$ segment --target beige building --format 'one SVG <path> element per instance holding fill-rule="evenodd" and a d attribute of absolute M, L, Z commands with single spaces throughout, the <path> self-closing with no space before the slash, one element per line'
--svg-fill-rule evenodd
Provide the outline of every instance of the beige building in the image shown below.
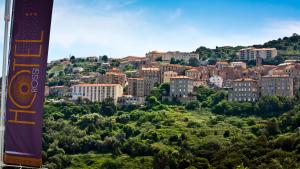
<path fill-rule="evenodd" d="M 146 54 L 147 59 L 148 58 L 152 61 L 156 61 L 158 58 L 166 62 L 170 62 L 173 57 L 176 60 L 183 60 L 187 62 L 192 58 L 196 58 L 199 59 L 199 54 L 186 52 L 173 51 L 165 52 L 161 52 L 153 51 Z"/>
<path fill-rule="evenodd" d="M 154 62 L 158 59 L 162 58 L 162 54 L 163 55 L 166 53 L 164 52 L 152 51 L 146 54 L 146 58 L 150 58 L 149 59 L 150 62 Z"/>
<path fill-rule="evenodd" d="M 239 79 L 232 81 L 231 87 L 232 86 L 229 90 L 228 95 L 228 100 L 231 101 L 244 101 L 253 102 L 257 101 L 259 97 L 258 82 L 255 80 L 248 78 L 241 78 L 243 79 Z"/>
<path fill-rule="evenodd" d="M 170 78 L 178 76 L 178 73 L 173 71 L 166 71 L 168 72 L 164 72 L 163 77 L 163 83 L 170 83 Z"/>
<path fill-rule="evenodd" d="M 179 76 L 175 77 L 172 77 L 170 80 L 170 96 L 172 97 L 176 97 L 178 98 L 183 97 L 187 97 L 192 94 L 193 90 L 193 81 L 190 77 L 184 76 Z"/>
<path fill-rule="evenodd" d="M 112 70 L 112 71 L 105 73 L 107 74 L 102 75 L 97 79 L 97 83 L 104 84 L 119 84 L 123 86 L 127 85 L 126 84 L 126 74 L 123 73 L 115 69 Z"/>
<path fill-rule="evenodd" d="M 246 49 L 241 49 L 237 54 L 239 60 L 256 60 L 257 57 L 264 59 L 275 58 L 273 57 L 277 56 L 277 52 L 276 48 L 259 48 L 261 49 L 253 48 L 244 48 Z"/>
<path fill-rule="evenodd" d="M 142 78 L 128 78 L 128 95 L 131 95 L 137 97 L 144 97 L 145 95 L 144 90 L 145 92 L 144 83 L 144 79 Z"/>
<path fill-rule="evenodd" d="M 263 76 L 261 79 L 261 92 L 262 96 L 277 96 L 292 97 L 294 96 L 293 87 L 293 78 L 287 75 L 266 75 L 268 76 Z"/>
<path fill-rule="evenodd" d="M 123 95 L 123 87 L 119 84 L 78 84 L 80 85 L 76 85 L 72 86 L 72 98 L 73 100 L 77 100 L 79 98 L 87 99 L 93 102 L 102 102 L 106 99 L 108 98 L 112 98 L 114 101 L 116 105 L 117 103 L 117 99 Z"/>

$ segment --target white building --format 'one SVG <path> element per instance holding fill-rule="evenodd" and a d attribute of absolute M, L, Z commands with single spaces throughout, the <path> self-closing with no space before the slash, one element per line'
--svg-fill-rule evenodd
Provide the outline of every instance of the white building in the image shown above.
<path fill-rule="evenodd" d="M 72 98 L 73 100 L 77 100 L 79 97 L 87 99 L 93 102 L 101 102 L 108 98 L 112 98 L 116 104 L 119 96 L 120 98 L 123 94 L 123 87 L 119 84 L 78 84 L 80 85 L 76 85 L 72 86 Z"/>
<path fill-rule="evenodd" d="M 223 84 L 223 78 L 220 76 L 215 75 L 209 78 L 210 85 L 211 84 L 219 88 L 222 88 Z"/>

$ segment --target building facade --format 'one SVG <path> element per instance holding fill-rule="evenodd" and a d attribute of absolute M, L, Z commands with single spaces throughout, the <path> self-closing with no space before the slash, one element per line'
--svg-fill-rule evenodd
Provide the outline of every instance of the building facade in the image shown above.
<path fill-rule="evenodd" d="M 170 96 L 173 97 L 179 98 L 182 97 L 188 97 L 192 94 L 193 90 L 193 81 L 190 77 L 184 76 L 178 76 L 176 77 L 172 77 L 170 80 Z"/>
<path fill-rule="evenodd" d="M 162 52 L 153 51 L 148 53 L 147 52 L 146 57 L 150 59 L 148 60 L 154 61 L 158 60 L 158 59 L 165 62 L 170 62 L 173 57 L 176 60 L 185 60 L 183 61 L 188 62 L 190 58 L 195 58 L 199 59 L 199 54 L 195 53 L 183 52 L 176 51 Z"/>
<path fill-rule="evenodd" d="M 220 76 L 215 76 L 217 75 L 213 76 L 209 78 L 209 82 L 213 87 L 222 88 L 223 84 L 223 78 Z"/>
<path fill-rule="evenodd" d="M 192 68 L 194 69 L 190 69 L 186 71 L 185 72 L 185 76 L 187 76 L 195 80 L 195 81 L 200 80 L 202 80 L 202 74 L 198 69 Z"/>
<path fill-rule="evenodd" d="M 97 83 L 104 84 L 119 84 L 123 86 L 127 85 L 126 84 L 126 74 L 123 73 L 118 71 L 110 71 L 103 75 L 100 75 L 99 79 L 98 77 L 97 79 Z"/>
<path fill-rule="evenodd" d="M 151 90 L 154 88 L 155 84 L 160 84 L 161 80 L 160 76 L 160 72 L 159 68 L 153 67 L 149 67 L 151 68 L 143 68 L 139 70 L 139 76 L 144 79 L 144 93 L 146 96 L 150 95 Z"/>
<path fill-rule="evenodd" d="M 142 78 L 128 78 L 128 95 L 131 95 L 137 97 L 144 97 L 145 95 L 144 83 L 144 79 Z"/>
<path fill-rule="evenodd" d="M 111 98 L 113 99 L 115 104 L 117 104 L 118 97 L 121 97 L 123 94 L 123 87 L 119 84 L 78 84 L 80 85 L 76 85 L 72 86 L 72 98 L 73 100 L 77 100 L 78 98 L 87 99 L 93 102 L 101 102 L 105 101 L 105 99 Z"/>
<path fill-rule="evenodd" d="M 248 78 L 241 78 L 243 79 L 239 79 L 232 81 L 231 87 L 228 92 L 228 100 L 231 101 L 241 101 L 254 102 L 258 100 L 259 98 L 259 93 L 258 82 L 255 80 Z"/>
<path fill-rule="evenodd" d="M 178 76 L 178 73 L 173 71 L 166 71 L 168 72 L 164 72 L 163 77 L 163 83 L 170 83 L 170 78 Z"/>
<path fill-rule="evenodd" d="M 261 95 L 264 96 L 274 96 L 293 97 L 294 95 L 294 88 L 293 78 L 287 75 L 266 75 L 268 76 L 263 76 L 261 79 Z"/>

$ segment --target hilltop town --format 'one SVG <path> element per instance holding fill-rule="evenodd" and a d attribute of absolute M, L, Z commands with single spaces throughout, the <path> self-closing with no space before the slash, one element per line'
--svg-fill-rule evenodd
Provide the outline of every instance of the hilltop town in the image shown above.
<path fill-rule="evenodd" d="M 300 130 L 299 126 L 300 116 L 300 65 L 299 61 L 300 41 L 300 36 L 296 35 L 272 41 L 260 45 L 231 47 L 227 46 L 214 49 L 200 47 L 192 52 L 163 52 L 151 51 L 140 57 L 132 56 L 121 58 L 111 58 L 105 55 L 101 56 L 83 57 L 71 56 L 67 58 L 53 61 L 48 64 L 47 73 L 46 99 L 44 112 L 43 141 L 43 157 L 44 163 L 48 169 L 65 168 L 71 169 L 92 168 L 124 169 L 131 168 L 179 169 L 183 168 L 218 169 L 250 169 L 300 168 Z"/>
<path fill-rule="evenodd" d="M 148 98 L 155 90 L 161 86 L 165 86 L 166 91 L 161 94 L 158 99 L 169 102 L 176 101 L 186 102 L 187 101 L 197 100 L 195 90 L 200 87 L 206 87 L 214 89 L 224 89 L 228 91 L 228 101 L 240 101 L 255 102 L 264 96 L 280 96 L 293 98 L 300 88 L 300 64 L 297 59 L 297 55 L 284 56 L 279 54 L 278 50 L 274 47 L 267 47 L 255 45 L 257 47 L 239 47 L 234 56 L 228 59 L 220 59 L 211 60 L 209 59 L 203 60 L 200 52 L 163 52 L 153 51 L 146 53 L 144 57 L 129 56 L 120 59 L 110 58 L 106 56 L 80 58 L 72 57 L 53 61 L 49 63 L 48 78 L 48 85 L 46 88 L 46 95 L 55 96 L 59 98 L 75 101 L 79 99 L 85 99 L 95 102 L 101 102 L 111 97 L 116 105 L 144 105 Z M 290 39 L 300 36 L 294 35 Z M 279 53 L 283 53 L 281 47 Z"/>

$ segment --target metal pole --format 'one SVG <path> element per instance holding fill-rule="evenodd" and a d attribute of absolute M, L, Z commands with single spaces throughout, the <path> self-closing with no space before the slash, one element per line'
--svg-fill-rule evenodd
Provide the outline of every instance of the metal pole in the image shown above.
<path fill-rule="evenodd" d="M 5 121 L 6 101 L 6 91 L 7 85 L 6 81 L 7 75 L 7 60 L 8 56 L 9 30 L 9 26 L 11 10 L 11 0 L 6 0 L 5 3 L 5 11 L 4 18 L 5 24 L 4 35 L 3 54 L 2 74 L 2 81 L 1 100 L 1 105 L 0 124 L 0 167 L 1 169 L 4 165 L 4 139 Z"/>

